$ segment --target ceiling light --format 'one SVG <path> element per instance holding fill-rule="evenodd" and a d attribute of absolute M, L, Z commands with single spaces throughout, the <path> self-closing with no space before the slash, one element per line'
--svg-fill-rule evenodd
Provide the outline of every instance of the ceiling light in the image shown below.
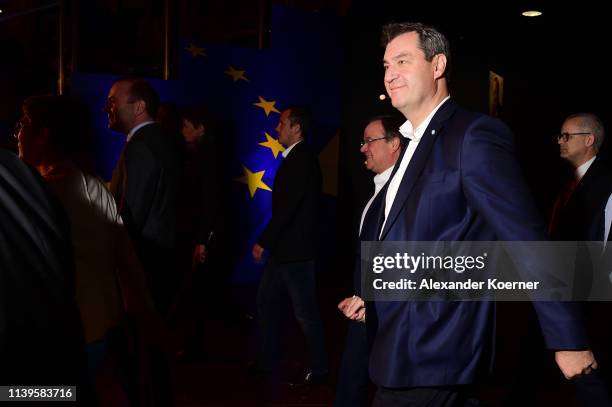
<path fill-rule="evenodd" d="M 528 10 L 521 13 L 521 14 L 526 17 L 535 17 L 543 15 L 541 11 L 533 10 Z"/>

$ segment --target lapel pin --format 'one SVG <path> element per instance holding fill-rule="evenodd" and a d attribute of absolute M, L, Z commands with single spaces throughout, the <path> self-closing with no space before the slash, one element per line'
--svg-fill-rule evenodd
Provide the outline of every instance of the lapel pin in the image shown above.
<path fill-rule="evenodd" d="M 434 128 L 431 132 L 432 135 L 434 135 L 436 131 L 435 130 Z"/>

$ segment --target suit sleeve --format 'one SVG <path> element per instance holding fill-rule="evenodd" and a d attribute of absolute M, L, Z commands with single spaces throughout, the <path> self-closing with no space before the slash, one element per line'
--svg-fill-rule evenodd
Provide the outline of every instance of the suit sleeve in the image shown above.
<path fill-rule="evenodd" d="M 128 219 L 123 219 L 130 222 L 132 227 L 140 234 L 142 231 L 150 211 L 151 203 L 154 199 L 156 190 L 161 179 L 162 168 L 146 144 L 138 140 L 128 143 L 125 160 L 127 183 L 125 190 L 125 201 L 122 215 L 127 209 L 129 213 Z"/>
<path fill-rule="evenodd" d="M 484 115 L 475 121 L 467 131 L 463 144 L 461 162 L 464 193 L 471 206 L 475 208 L 494 229 L 499 241 L 546 241 L 545 227 L 538 214 L 515 156 L 513 137 L 509 129 L 502 122 Z M 536 302 L 534 304 L 548 348 L 557 350 L 586 349 L 588 345 L 579 310 L 576 304 L 565 302 Z M 521 246 L 521 254 L 510 253 L 520 273 L 546 266 L 539 253 L 535 252 L 534 246 L 527 243 Z"/>
<path fill-rule="evenodd" d="M 280 195 L 278 200 L 283 203 L 273 210 L 271 219 L 258 241 L 261 246 L 267 249 L 273 248 L 280 237 L 281 233 L 294 218 L 307 194 L 312 192 L 315 181 L 316 167 L 317 163 L 310 159 L 309 155 L 305 154 L 301 154 L 294 159 L 289 167 L 286 175 L 288 182 L 282 186 L 282 191 L 277 191 Z"/>

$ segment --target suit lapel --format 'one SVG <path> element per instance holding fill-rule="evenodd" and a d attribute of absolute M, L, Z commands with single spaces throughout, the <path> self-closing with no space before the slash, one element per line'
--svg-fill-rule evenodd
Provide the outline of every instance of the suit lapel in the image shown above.
<path fill-rule="evenodd" d="M 455 104 L 450 100 L 442 105 L 431 120 L 418 145 L 403 176 L 379 240 L 384 240 L 387 234 L 399 215 L 407 199 L 410 195 L 427 162 L 436 140 L 445 123 L 456 110 Z"/>

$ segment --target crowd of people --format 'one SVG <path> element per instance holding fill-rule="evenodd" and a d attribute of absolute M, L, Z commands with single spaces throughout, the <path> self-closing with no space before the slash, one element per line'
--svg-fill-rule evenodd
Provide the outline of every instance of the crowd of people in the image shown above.
<path fill-rule="evenodd" d="M 104 108 L 110 128 L 127 136 L 109 186 L 94 174 L 88 139 L 90 124 L 82 103 L 70 96 L 31 96 L 24 101 L 16 130 L 19 156 L 0 150 L 0 271 L 2 298 L 0 305 L 0 383 L 78 384 L 82 405 L 174 405 L 174 367 L 176 358 L 196 353 L 203 336 L 201 274 L 198 269 L 215 260 L 212 247 L 221 227 L 217 218 L 220 202 L 218 166 L 205 108 L 193 106 L 178 110 L 161 103 L 153 87 L 140 77 L 121 77 L 111 85 Z M 361 211 L 358 241 L 592 241 L 609 242 L 612 217 L 612 172 L 598 156 L 605 132 L 601 120 L 589 112 L 567 116 L 557 138 L 561 157 L 571 165 L 575 173 L 558 195 L 547 229 L 536 210 L 517 161 L 510 129 L 497 118 L 464 110 L 454 102 L 449 93 L 450 51 L 447 39 L 437 29 L 418 23 L 392 23 L 383 27 L 384 84 L 393 106 L 402 116 L 375 116 L 366 123 L 361 148 L 366 168 L 374 173 L 374 193 Z M 371 384 L 377 389 L 372 401 L 374 406 L 479 406 L 474 384 L 489 370 L 494 358 L 495 303 L 487 301 L 373 301 L 362 295 L 361 256 L 356 250 L 353 292 L 337 305 L 349 324 L 338 376 L 335 406 L 367 406 Z M 245 371 L 251 376 L 273 377 L 281 357 L 282 313 L 288 301 L 305 338 L 304 372 L 289 382 L 290 387 L 314 386 L 329 381 L 330 361 L 322 320 L 316 285 L 316 245 L 322 177 L 317 157 L 308 144 L 312 127 L 307 110 L 297 105 L 283 109 L 276 129 L 284 158 L 274 180 L 270 221 L 252 248 L 252 259 L 265 264 L 256 299 L 260 332 L 259 353 Z M 561 373 L 575 384 L 577 397 L 585 406 L 610 406 L 608 365 L 609 324 L 591 323 L 603 310 L 594 306 L 585 311 L 575 302 L 533 302 L 546 348 L 552 350 Z M 195 321 L 187 339 L 177 348 L 168 334 L 171 319 L 187 309 Z M 529 268 L 531 259 L 517 259 L 520 267 Z M 596 339 L 586 332 L 595 325 Z"/>

